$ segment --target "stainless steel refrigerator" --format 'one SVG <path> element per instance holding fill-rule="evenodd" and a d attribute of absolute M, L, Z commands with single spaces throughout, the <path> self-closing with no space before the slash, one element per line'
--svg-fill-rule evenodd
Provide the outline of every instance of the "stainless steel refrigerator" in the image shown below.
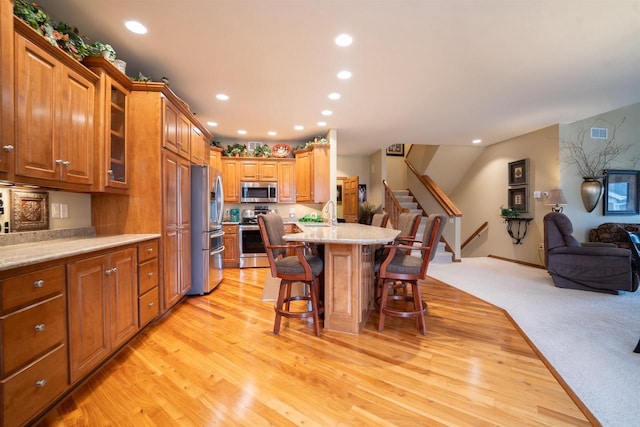
<path fill-rule="evenodd" d="M 222 257 L 224 251 L 223 238 L 224 232 L 222 226 L 224 203 L 222 180 L 220 171 L 212 169 L 208 166 L 191 165 L 191 223 L 192 239 L 191 243 L 192 269 L 192 285 L 189 295 L 203 295 L 212 291 L 220 284 L 223 278 Z"/>

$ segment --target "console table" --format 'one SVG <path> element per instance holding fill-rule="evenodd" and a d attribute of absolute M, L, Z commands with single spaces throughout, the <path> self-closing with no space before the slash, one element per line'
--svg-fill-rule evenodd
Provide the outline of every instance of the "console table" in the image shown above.
<path fill-rule="evenodd" d="M 533 221 L 533 218 L 513 217 L 504 217 L 504 221 L 507 225 L 506 229 L 509 235 L 513 240 L 515 244 L 521 244 L 522 239 L 526 236 L 527 231 L 529 222 Z"/>

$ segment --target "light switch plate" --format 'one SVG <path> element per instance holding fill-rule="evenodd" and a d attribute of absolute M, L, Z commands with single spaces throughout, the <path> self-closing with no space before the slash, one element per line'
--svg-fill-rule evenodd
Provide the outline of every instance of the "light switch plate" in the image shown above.
<path fill-rule="evenodd" d="M 533 195 L 534 199 L 540 199 L 541 197 L 541 192 L 539 191 L 534 191 Z"/>
<path fill-rule="evenodd" d="M 52 203 L 51 206 L 51 218 L 60 218 L 60 204 L 58 203 Z"/>

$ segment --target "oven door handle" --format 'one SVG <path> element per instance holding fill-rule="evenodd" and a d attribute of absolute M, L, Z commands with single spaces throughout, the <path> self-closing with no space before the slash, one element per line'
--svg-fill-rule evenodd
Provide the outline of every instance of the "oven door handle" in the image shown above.
<path fill-rule="evenodd" d="M 225 246 L 223 245 L 214 250 L 210 251 L 210 256 L 216 255 L 223 252 L 225 250 Z"/>

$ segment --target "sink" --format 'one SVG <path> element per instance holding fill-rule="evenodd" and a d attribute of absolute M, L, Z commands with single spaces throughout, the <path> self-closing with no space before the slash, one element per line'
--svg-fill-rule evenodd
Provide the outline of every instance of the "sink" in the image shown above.
<path fill-rule="evenodd" d="M 303 223 L 303 226 L 306 227 L 330 227 L 331 225 L 327 223 Z"/>

